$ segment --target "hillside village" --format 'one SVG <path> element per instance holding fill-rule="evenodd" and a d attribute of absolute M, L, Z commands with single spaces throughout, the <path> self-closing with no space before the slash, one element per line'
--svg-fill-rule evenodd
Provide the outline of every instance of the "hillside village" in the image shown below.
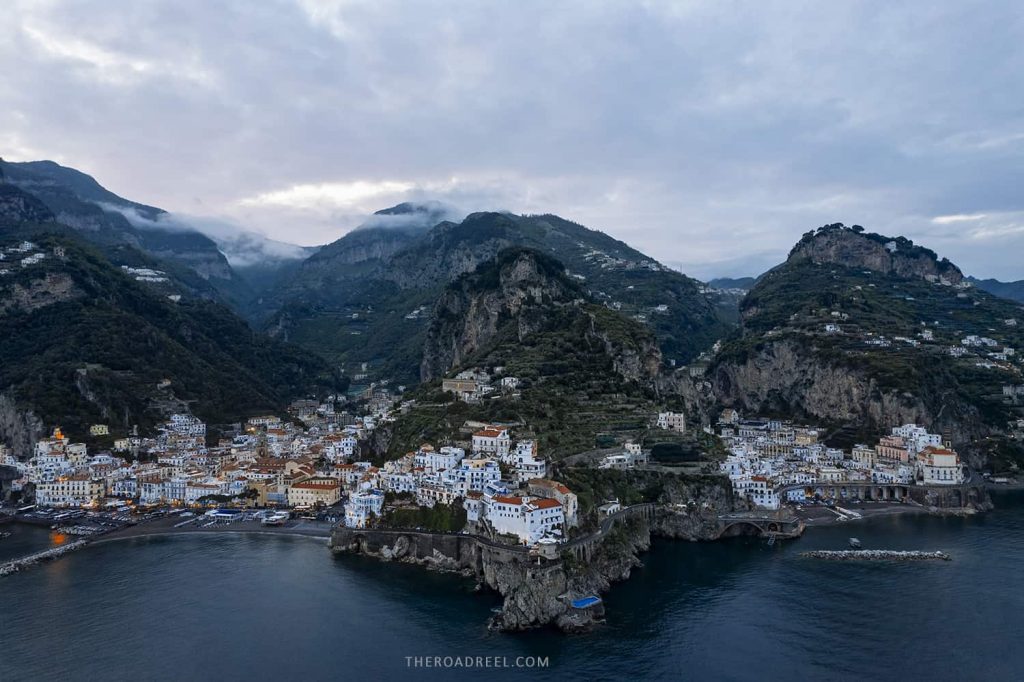
<path fill-rule="evenodd" d="M 860 502 L 865 484 L 898 485 L 956 486 L 966 482 L 967 474 L 959 456 L 939 434 L 929 433 L 925 428 L 912 424 L 892 428 L 891 434 L 881 437 L 875 445 L 859 444 L 848 450 L 826 446 L 821 440 L 825 432 L 816 426 L 795 426 L 792 422 L 762 418 L 742 419 L 735 410 L 726 409 L 718 422 L 720 436 L 730 453 L 720 465 L 721 472 L 729 477 L 736 494 L 760 508 L 778 510 L 783 503 L 804 503 L 820 500 Z"/>
<path fill-rule="evenodd" d="M 389 511 L 400 509 L 462 508 L 471 529 L 507 537 L 508 541 L 529 544 L 560 541 L 566 529 L 577 524 L 577 498 L 561 483 L 546 479 L 547 465 L 533 440 L 514 440 L 510 429 L 499 426 L 482 427 L 472 435 L 470 453 L 461 447 L 423 445 L 416 451 L 378 466 L 360 458 L 365 441 L 380 427 L 394 418 L 385 410 L 355 418 L 349 425 L 326 425 L 323 418 L 332 414 L 332 405 L 322 404 L 312 411 L 308 401 L 297 401 L 292 413 L 313 425 L 304 428 L 275 416 L 251 417 L 237 435 L 208 447 L 206 424 L 189 414 L 174 414 L 154 436 L 117 438 L 111 451 L 90 454 L 84 443 L 74 442 L 58 428 L 37 443 L 33 456 L 24 463 L 0 447 L 0 464 L 14 468 L 21 476 L 13 482 L 13 492 L 31 492 L 38 507 L 108 509 L 136 506 L 209 507 L 227 506 L 290 510 L 297 514 L 325 512 L 352 528 L 384 523 Z M 107 425 L 94 425 L 90 435 L 107 435 Z"/>
<path fill-rule="evenodd" d="M 372 389 L 374 412 L 346 420 L 337 420 L 333 404 L 306 400 L 294 401 L 288 421 L 271 415 L 251 418 L 231 437 L 208 446 L 206 424 L 190 414 L 175 414 L 151 437 L 128 436 L 114 439 L 112 450 L 91 455 L 84 443 L 75 443 L 59 429 L 37 443 L 33 457 L 22 462 L 0 447 L 0 464 L 14 468 L 21 476 L 13 482 L 13 491 L 32 496 L 39 507 L 101 509 L 161 506 L 203 508 L 235 507 L 321 514 L 352 528 L 421 524 L 426 510 L 440 510 L 451 530 L 463 529 L 518 544 L 559 543 L 579 524 L 581 511 L 576 495 L 565 485 L 549 478 L 550 468 L 533 438 L 516 438 L 510 426 L 478 424 L 466 447 L 426 445 L 395 459 L 375 464 L 363 457 L 374 432 L 395 420 L 387 392 Z M 736 410 L 726 409 L 719 415 L 717 435 L 727 452 L 717 469 L 730 480 L 735 496 L 756 509 L 777 510 L 783 505 L 819 501 L 858 502 L 866 485 L 955 486 L 967 482 L 969 475 L 958 454 L 940 436 L 912 423 L 894 428 L 873 445 L 859 444 L 848 450 L 825 446 L 822 428 L 763 418 L 743 419 Z M 618 453 L 608 454 L 590 462 L 598 470 L 660 469 L 640 445 L 628 441 Z M 652 428 L 683 435 L 687 427 L 684 413 L 667 411 L 653 417 Z M 99 423 L 90 429 L 91 436 L 108 436 L 108 427 Z M 1024 394 L 1023 387 L 1006 387 L 1015 398 Z M 288 517 L 268 515 L 270 523 Z"/>

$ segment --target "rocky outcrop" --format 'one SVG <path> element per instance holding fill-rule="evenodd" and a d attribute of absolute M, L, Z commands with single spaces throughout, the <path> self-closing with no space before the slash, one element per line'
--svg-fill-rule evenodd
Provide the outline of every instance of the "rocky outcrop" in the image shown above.
<path fill-rule="evenodd" d="M 520 630 L 554 623 L 567 612 L 568 606 L 559 598 L 566 594 L 568 583 L 565 567 L 561 562 L 534 567 L 530 562 L 516 561 L 509 562 L 485 561 L 482 565 L 481 581 L 504 597 L 501 612 L 493 618 L 491 626 L 496 629 L 509 631 Z"/>
<path fill-rule="evenodd" d="M 13 397 L 6 393 L 0 393 L 0 443 L 6 443 L 17 458 L 26 459 L 32 454 L 35 444 L 44 433 L 44 426 L 42 421 L 33 411 L 20 409 Z"/>
<path fill-rule="evenodd" d="M 653 379 L 660 374 L 662 362 L 662 355 L 654 336 L 638 335 L 625 342 L 620 338 L 616 338 L 601 328 L 595 316 L 590 313 L 590 334 L 603 345 L 605 354 L 612 358 L 613 370 L 628 381 L 641 381 Z"/>
<path fill-rule="evenodd" d="M 583 560 L 565 552 L 562 561 L 535 565 L 531 562 L 495 562 L 484 560 L 482 578 L 485 584 L 504 596 L 501 612 L 492 619 L 492 627 L 505 631 L 526 629 L 552 624 L 564 631 L 572 632 L 590 629 L 604 615 L 601 609 L 582 611 L 571 606 L 572 599 L 606 593 L 613 583 L 627 580 L 634 569 L 643 566 L 638 555 L 649 550 L 652 530 L 645 519 L 636 517 L 615 525 Z"/>
<path fill-rule="evenodd" d="M 725 478 L 675 478 L 666 480 L 659 502 L 659 506 L 652 525 L 652 532 L 660 537 L 693 541 L 705 541 L 717 539 L 721 531 L 718 521 L 718 514 L 730 511 L 745 510 L 749 507 L 748 502 L 735 498 L 730 482 Z"/>
<path fill-rule="evenodd" d="M 572 342 L 580 352 L 609 360 L 613 371 L 627 381 L 651 380 L 659 374 L 662 360 L 656 338 L 644 327 L 603 308 L 587 304 L 584 292 L 565 276 L 563 266 L 552 258 L 528 249 L 512 248 L 501 252 L 496 258 L 448 286 L 435 306 L 426 339 L 421 367 L 421 380 L 428 381 L 466 363 L 468 359 L 498 341 L 520 343 L 530 336 L 539 333 L 565 334 L 571 327 L 574 331 Z"/>
<path fill-rule="evenodd" d="M 817 264 L 832 263 L 852 268 L 866 269 L 907 278 L 941 279 L 955 285 L 963 279 L 962 271 L 946 259 L 939 260 L 935 253 L 928 249 L 918 246 L 904 237 L 889 238 L 836 224 L 824 227 L 813 233 L 808 233 L 794 248 L 788 257 L 791 262 L 807 260 Z"/>
<path fill-rule="evenodd" d="M 941 514 L 972 514 L 978 512 L 990 511 L 994 506 L 988 491 L 984 485 L 961 485 L 963 486 L 943 487 L 936 486 L 922 487 L 916 486 L 908 488 L 911 498 L 916 502 L 929 508 L 932 513 Z"/>
<path fill-rule="evenodd" d="M 455 282 L 445 290 L 435 306 L 425 345 L 420 379 L 428 381 L 463 363 L 467 358 L 493 341 L 501 331 L 511 331 L 519 341 L 540 329 L 548 320 L 550 307 L 571 305 L 581 293 L 564 277 L 562 265 L 547 256 L 525 249 L 510 249 L 501 253 L 498 258 Z"/>
<path fill-rule="evenodd" d="M 81 292 L 69 276 L 59 273 L 48 273 L 43 277 L 33 280 L 24 285 L 16 283 L 6 292 L 0 294 L 0 315 L 11 309 L 19 309 L 25 312 L 30 312 L 44 307 L 80 296 Z"/>
<path fill-rule="evenodd" d="M 331 548 L 335 553 L 358 553 L 384 560 L 416 564 L 430 569 L 456 572 L 476 577 L 479 585 L 494 590 L 504 598 L 502 610 L 492 619 L 491 628 L 510 631 L 553 625 L 567 631 L 577 631 L 589 628 L 602 616 L 601 608 L 582 610 L 572 608 L 572 599 L 605 593 L 613 582 L 628 579 L 633 569 L 642 565 L 637 555 L 650 547 L 651 527 L 645 518 L 638 516 L 617 521 L 593 543 L 577 548 L 579 554 L 570 550 L 538 557 L 522 547 L 504 546 L 473 535 L 433 533 L 410 531 L 338 528 L 332 533 Z"/>

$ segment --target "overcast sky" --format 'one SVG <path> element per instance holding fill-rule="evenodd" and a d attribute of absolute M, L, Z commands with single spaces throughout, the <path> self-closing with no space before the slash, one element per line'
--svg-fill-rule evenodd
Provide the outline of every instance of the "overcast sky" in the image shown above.
<path fill-rule="evenodd" d="M 463 208 L 555 213 L 611 234 L 698 277 L 755 274 L 780 261 L 804 230 L 838 221 L 910 237 L 949 257 L 971 274 L 1024 279 L 1024 4 L 1018 1 L 954 2 L 550 2 L 459 3 L 250 0 L 82 1 L 5 0 L 0 19 L 0 155 L 10 160 L 50 159 L 79 168 L 122 196 L 184 214 L 228 219 L 281 240 L 305 244 L 331 242 L 376 209 L 409 199 L 434 198 Z"/>

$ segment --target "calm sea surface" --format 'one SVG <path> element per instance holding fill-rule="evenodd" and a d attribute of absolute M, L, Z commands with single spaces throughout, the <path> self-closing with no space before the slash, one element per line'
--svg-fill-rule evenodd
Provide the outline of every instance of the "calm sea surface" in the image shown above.
<path fill-rule="evenodd" d="M 501 656 L 511 664 L 520 656 L 548 657 L 551 672 L 563 680 L 659 679 L 728 680 L 1024 680 L 1024 569 L 1024 496 L 1005 493 L 997 498 L 998 511 L 968 519 L 904 516 L 811 530 L 800 540 L 773 549 L 751 539 L 699 544 L 658 540 L 630 581 L 616 586 L 606 600 L 609 624 L 586 636 L 564 636 L 547 631 L 513 635 L 489 633 L 484 626 L 497 597 L 472 593 L 472 581 L 357 557 L 332 557 L 322 542 L 304 538 L 253 536 L 190 536 L 120 542 L 90 547 L 64 559 L 0 580 L 0 680 L 295 680 L 460 679 L 537 679 L 539 670 L 445 671 L 407 668 L 406 656 Z M 952 562 L 885 564 L 825 562 L 799 558 L 799 551 L 843 547 L 851 534 L 872 548 L 945 550 L 955 556 Z M 17 526 L 17 535 L 0 541 L 0 559 L 49 544 L 48 532 Z"/>

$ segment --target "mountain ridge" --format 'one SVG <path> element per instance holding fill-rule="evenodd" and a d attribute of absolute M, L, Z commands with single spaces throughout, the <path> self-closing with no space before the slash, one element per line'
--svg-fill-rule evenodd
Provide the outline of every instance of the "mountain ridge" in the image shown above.
<path fill-rule="evenodd" d="M 971 286 L 955 265 L 906 239 L 867 234 L 835 223 L 807 234 L 793 250 L 789 259 L 761 277 L 741 303 L 741 328 L 723 343 L 708 372 L 714 402 L 753 413 L 801 416 L 820 421 L 858 438 L 907 422 L 919 423 L 943 433 L 978 464 L 984 463 L 997 443 L 1014 450 L 1007 425 L 1021 416 L 1019 406 L 1004 402 L 1000 386 L 1021 381 L 1020 360 L 1014 353 L 1024 342 L 1017 319 L 1024 320 L 1024 308 Z M 995 348 L 976 347 L 974 339 L 993 337 Z M 886 247 L 895 241 L 896 251 Z"/>
<path fill-rule="evenodd" d="M 608 235 L 552 215 L 519 215 L 495 212 L 477 212 L 459 222 L 447 221 L 413 232 L 376 230 L 352 231 L 311 258 L 290 282 L 282 283 L 277 296 L 281 308 L 266 324 L 269 330 L 344 363 L 377 363 L 383 373 L 413 381 L 419 376 L 418 352 L 426 331 L 423 323 L 447 284 L 491 260 L 507 247 L 525 247 L 554 257 L 564 264 L 569 277 L 579 282 L 600 303 L 620 310 L 653 328 L 664 354 L 676 364 L 685 363 L 713 344 L 729 327 L 699 282 L 674 271 Z"/>

